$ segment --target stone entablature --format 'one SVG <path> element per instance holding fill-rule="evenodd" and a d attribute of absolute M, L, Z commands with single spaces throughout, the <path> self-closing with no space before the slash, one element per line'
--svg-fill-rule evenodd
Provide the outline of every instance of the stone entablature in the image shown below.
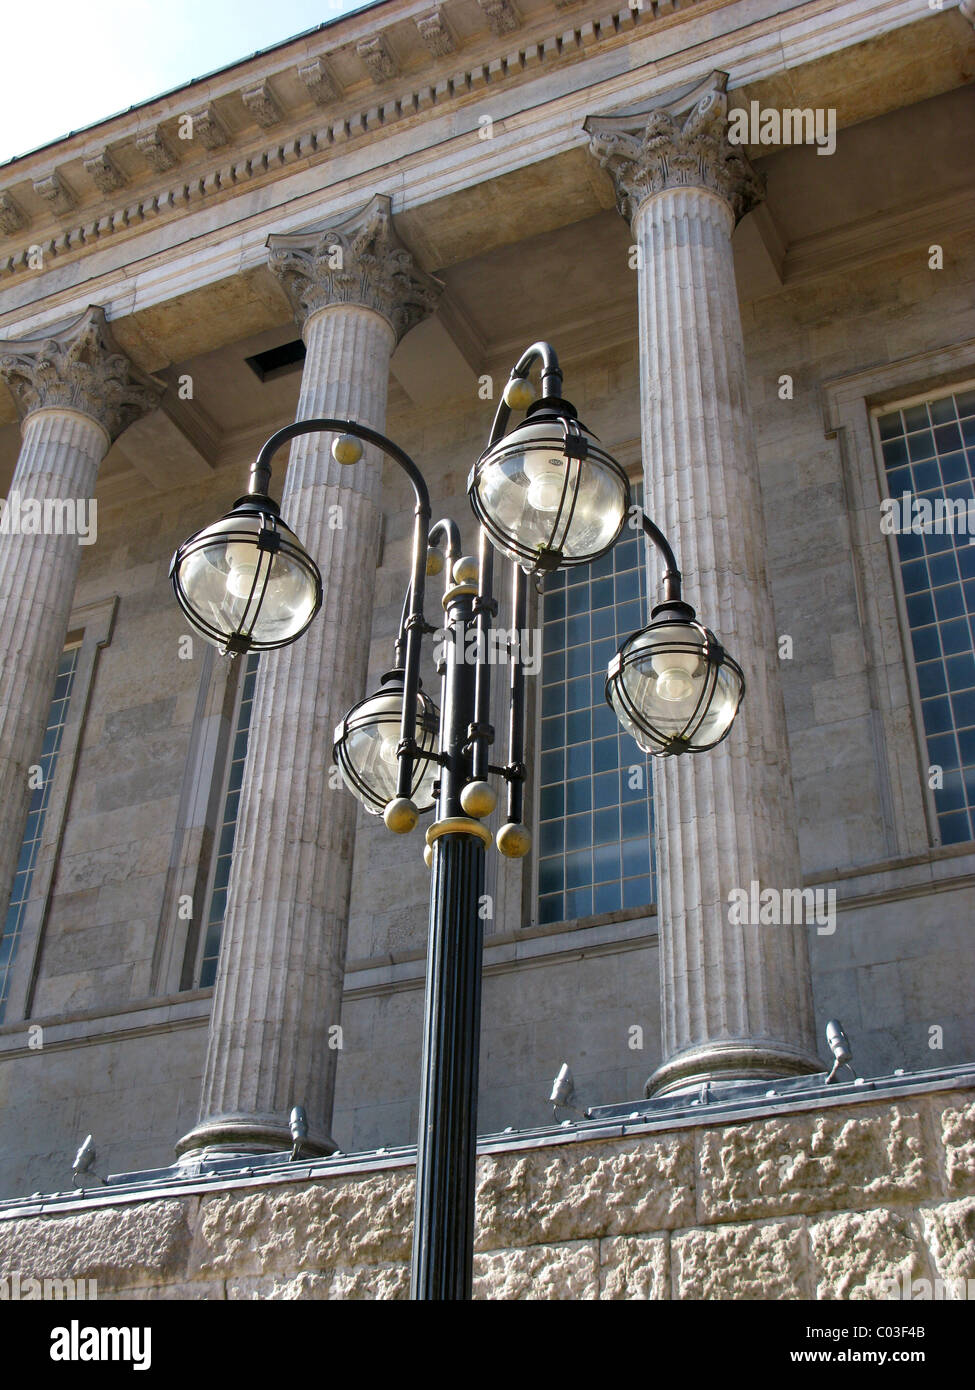
<path fill-rule="evenodd" d="M 106 213 L 105 200 L 124 188 L 152 187 L 157 175 L 180 167 L 197 172 L 209 154 L 230 148 L 249 155 L 234 165 L 234 182 L 274 169 L 282 153 L 295 147 L 280 163 L 328 149 L 539 69 L 541 65 L 585 55 L 593 47 L 627 40 L 636 30 L 683 22 L 694 13 L 734 4 L 737 0 L 684 0 L 680 7 L 646 0 L 591 18 L 584 11 L 574 15 L 569 29 L 555 5 L 535 5 L 524 19 L 509 0 L 452 0 L 414 14 L 416 4 L 402 6 L 400 15 L 376 29 L 381 15 L 357 14 L 324 27 L 321 38 L 299 38 L 227 70 L 229 81 L 192 83 L 182 90 L 183 104 L 163 97 L 145 105 L 145 120 L 136 127 L 123 116 L 97 125 L 101 144 L 75 151 L 76 140 L 58 142 L 60 158 L 52 169 L 47 148 L 0 166 L 4 215 L 0 232 L 11 238 L 50 226 L 52 211 L 64 232 L 53 242 L 57 254 L 75 250 L 141 217 L 167 210 L 177 189 L 153 190 L 152 196 Z M 261 131 L 281 126 L 286 145 L 247 151 Z M 0 260 L 0 274 L 27 268 L 15 256 Z M 102 213 L 91 222 L 79 222 L 79 212 L 88 207 Z M 193 138 L 186 139 L 186 116 L 192 117 Z M 307 131 L 308 115 L 314 114 L 315 131 Z M 126 126 L 113 140 L 110 127 Z M 334 119 L 321 127 L 325 111 Z"/>
<path fill-rule="evenodd" d="M 568 29 L 563 6 L 544 4 L 518 8 L 500 0 L 450 0 L 440 7 L 408 3 L 381 33 L 396 70 L 377 87 L 359 47 L 375 37 L 376 16 L 370 11 L 348 16 L 196 83 L 0 167 L 0 280 L 33 274 L 52 263 L 99 250 L 108 238 L 144 234 L 160 222 L 288 176 L 392 133 L 408 133 L 420 120 L 482 101 L 505 102 L 509 91 L 559 72 L 568 92 L 593 85 L 568 70 L 600 58 L 599 82 L 639 81 L 638 96 L 685 81 L 722 62 L 728 45 L 748 35 L 749 59 L 735 68 L 735 84 L 769 83 L 769 98 L 778 100 L 783 66 L 803 64 L 918 21 L 915 0 L 895 0 L 866 14 L 856 0 L 845 0 L 829 15 L 803 3 L 769 18 L 746 0 L 686 0 L 670 5 L 646 0 L 637 8 L 621 5 L 603 16 L 595 0 L 573 12 Z M 537 130 L 529 142 L 521 132 L 511 168 L 532 162 L 539 137 L 547 150 L 552 138 Z M 180 140 L 180 124 L 192 115 L 197 138 Z M 607 102 L 632 99 L 629 91 L 606 91 Z M 447 33 L 452 46 L 437 57 L 431 47 L 444 47 Z M 493 141 L 474 153 L 483 163 Z M 857 109 L 854 120 L 878 113 Z"/>
<path fill-rule="evenodd" d="M 485 1141 L 479 1161 L 475 1296 L 484 1299 L 882 1299 L 911 1279 L 917 1297 L 943 1280 L 949 1298 L 975 1276 L 975 1090 L 969 1075 L 925 1085 L 922 1078 L 883 1098 L 846 1087 L 838 1100 L 726 1119 L 673 1120 L 667 1126 L 581 1128 Z M 393 1156 L 338 1156 L 281 1176 L 180 1184 L 176 1189 L 44 1203 L 34 1199 L 0 1208 L 0 1267 L 34 1278 L 95 1279 L 99 1297 L 379 1299 L 408 1297 L 413 1197 L 412 1154 L 403 1151 Z"/>

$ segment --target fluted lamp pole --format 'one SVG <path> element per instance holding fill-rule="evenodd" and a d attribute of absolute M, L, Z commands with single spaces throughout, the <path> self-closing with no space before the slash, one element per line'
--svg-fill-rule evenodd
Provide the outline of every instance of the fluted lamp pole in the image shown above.
<path fill-rule="evenodd" d="M 495 731 L 490 721 L 488 635 L 499 608 L 492 591 L 495 548 L 512 562 L 512 624 L 519 633 L 527 621 L 527 577 L 592 562 L 615 544 L 631 511 L 629 479 L 561 395 L 562 377 L 555 352 L 546 342 L 528 348 L 513 370 L 494 420 L 487 447 L 470 472 L 469 497 L 479 528 L 478 556 L 466 555 L 454 520 L 432 521 L 428 488 L 414 461 L 386 437 L 353 421 L 325 418 L 300 421 L 279 430 L 264 445 L 252 470 L 249 490 L 228 516 L 183 542 L 170 567 L 176 597 L 195 630 L 229 654 L 284 645 L 303 635 L 322 603 L 322 583 L 315 563 L 281 519 L 269 493 L 272 455 L 289 440 L 310 432 L 333 433 L 332 454 L 339 464 L 356 465 L 369 442 L 397 463 L 411 482 L 415 506 L 411 570 L 391 667 L 376 690 L 352 708 L 335 729 L 333 755 L 347 788 L 394 833 L 407 833 L 432 809 L 423 858 L 432 872 L 424 1018 L 411 1293 L 417 1300 L 465 1300 L 472 1294 L 477 1103 L 483 927 L 480 915 L 485 849 L 494 839 L 501 853 L 514 859 L 528 854 L 532 839 L 524 822 L 525 672 L 513 653 L 510 674 L 506 763 L 489 762 Z M 648 517 L 643 526 L 666 559 L 665 596 L 646 629 L 628 640 L 610 667 L 606 695 L 622 722 L 649 750 L 666 756 L 710 747 L 728 732 L 743 691 L 742 674 L 680 596 L 680 578 L 671 549 Z M 424 618 L 425 578 L 444 574 L 444 631 L 440 709 L 420 687 L 421 639 L 436 630 Z M 498 804 L 491 774 L 507 787 L 503 821 L 494 838 L 484 823 Z M 512 410 L 526 410 L 525 422 L 507 434 Z M 541 394 L 538 400 L 529 373 L 540 362 Z"/>

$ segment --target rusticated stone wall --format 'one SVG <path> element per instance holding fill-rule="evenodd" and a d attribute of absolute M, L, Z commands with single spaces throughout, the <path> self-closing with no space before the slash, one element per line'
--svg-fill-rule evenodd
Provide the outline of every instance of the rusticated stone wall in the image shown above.
<path fill-rule="evenodd" d="M 475 1297 L 483 1299 L 873 1299 L 891 1297 L 890 1280 L 975 1280 L 975 1089 L 909 1091 L 893 1099 L 849 1096 L 814 1109 L 782 1111 L 735 1123 L 704 1123 L 597 1139 L 572 1129 L 531 1144 L 513 1135 L 510 1147 L 480 1156 Z M 234 1187 L 111 1203 L 96 1198 L 70 1210 L 20 1214 L 10 1207 L 0 1211 L 0 1274 L 97 1280 L 99 1298 L 179 1298 L 385 1299 L 408 1297 L 413 1168 L 377 1156 L 375 1169 L 290 1182 L 256 1177 Z"/>

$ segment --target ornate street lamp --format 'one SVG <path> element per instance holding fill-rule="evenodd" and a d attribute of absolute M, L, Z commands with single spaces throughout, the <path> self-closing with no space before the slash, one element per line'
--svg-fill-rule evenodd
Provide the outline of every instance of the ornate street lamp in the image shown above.
<path fill-rule="evenodd" d="M 486 449 L 469 476 L 469 497 L 480 526 L 477 558 L 462 553 L 459 527 L 449 518 L 432 525 L 427 484 L 410 457 L 383 435 L 348 420 L 302 420 L 275 433 L 262 448 L 251 475 L 251 490 L 229 516 L 183 543 L 171 566 L 177 598 L 196 630 L 230 652 L 286 644 L 302 634 L 322 602 L 319 573 L 267 498 L 272 455 L 289 440 L 310 432 L 333 433 L 332 455 L 341 464 L 353 466 L 362 458 L 362 440 L 375 446 L 406 472 L 415 496 L 412 564 L 393 661 L 378 690 L 353 707 L 336 728 L 333 754 L 348 788 L 395 833 L 408 833 L 431 808 L 424 858 L 432 873 L 421 1078 L 412 1292 L 417 1299 L 463 1299 L 471 1297 L 483 923 L 480 915 L 485 849 L 495 839 L 501 853 L 514 859 L 528 854 L 532 839 L 522 817 L 525 768 L 525 670 L 513 655 L 510 666 L 506 762 L 491 763 L 488 636 L 499 607 L 493 593 L 494 548 L 510 557 L 513 626 L 520 635 L 527 623 L 527 575 L 588 563 L 615 544 L 630 512 L 630 488 L 625 472 L 578 421 L 574 407 L 561 397 L 562 375 L 552 347 L 537 342 L 521 356 L 504 391 Z M 643 528 L 666 557 L 665 602 L 653 611 L 651 625 L 627 641 L 611 665 L 606 695 L 625 727 L 652 753 L 700 752 L 726 736 L 745 689 L 741 672 L 681 598 L 679 572 L 667 541 L 646 516 Z M 444 572 L 441 713 L 420 687 L 421 638 L 436 631 L 424 618 L 425 577 Z M 496 838 L 483 823 L 498 803 L 490 775 L 506 784 L 506 805 Z M 541 361 L 542 397 L 536 403 L 529 373 Z M 506 435 L 512 409 L 527 409 L 526 422 Z"/>

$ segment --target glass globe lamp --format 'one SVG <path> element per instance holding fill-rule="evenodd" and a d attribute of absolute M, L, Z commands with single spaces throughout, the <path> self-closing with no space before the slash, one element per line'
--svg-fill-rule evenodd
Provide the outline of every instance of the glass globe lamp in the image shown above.
<path fill-rule="evenodd" d="M 724 650 L 713 633 L 696 621 L 693 608 L 683 602 L 675 601 L 654 608 L 650 624 L 627 640 L 608 665 L 606 698 L 624 729 L 632 735 L 641 749 L 658 757 L 712 749 L 727 736 L 744 696 L 745 682 L 741 668 Z"/>
<path fill-rule="evenodd" d="M 577 420 L 574 407 L 558 398 L 545 398 L 531 407 L 524 423 L 484 452 L 471 472 L 467 487 L 472 509 L 497 549 L 529 571 L 543 572 L 590 563 L 616 543 L 630 507 L 630 483 L 624 470 Z"/>
<path fill-rule="evenodd" d="M 322 605 L 323 589 L 320 571 L 294 533 L 279 517 L 277 504 L 267 497 L 251 495 L 239 500 L 229 514 L 185 540 L 174 556 L 169 570 L 177 600 L 193 629 L 224 652 L 235 654 L 273 649 L 294 642 L 308 627 Z"/>
<path fill-rule="evenodd" d="M 404 674 L 400 669 L 386 673 L 381 679 L 382 688 L 354 706 L 335 729 L 333 756 L 345 784 L 370 814 L 382 814 L 389 803 L 397 798 L 398 761 L 404 689 Z M 440 765 L 436 758 L 440 721 L 438 707 L 421 689 L 418 693 L 415 738 L 417 751 L 414 757 L 410 796 L 419 812 L 431 809 L 434 803 L 433 786 L 439 775 Z"/>

